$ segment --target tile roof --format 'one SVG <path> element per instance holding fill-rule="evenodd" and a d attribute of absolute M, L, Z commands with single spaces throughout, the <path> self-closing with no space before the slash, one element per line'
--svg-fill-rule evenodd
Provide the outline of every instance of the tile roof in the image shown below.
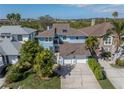
<path fill-rule="evenodd" d="M 0 29 L 0 35 L 1 33 L 5 33 L 18 34 L 28 34 L 32 33 L 36 31 L 37 30 L 25 27 L 22 27 L 19 25 L 15 26 L 1 26 Z"/>
<path fill-rule="evenodd" d="M 73 56 L 78 55 L 78 56 L 82 55 L 86 55 L 86 56 L 90 55 L 90 54 L 89 50 L 86 49 L 86 45 L 82 43 L 62 43 L 64 44 L 60 44 L 60 56 Z"/>

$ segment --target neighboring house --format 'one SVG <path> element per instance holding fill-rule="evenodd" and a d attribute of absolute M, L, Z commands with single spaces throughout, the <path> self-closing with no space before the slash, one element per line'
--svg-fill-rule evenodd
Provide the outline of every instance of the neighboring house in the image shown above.
<path fill-rule="evenodd" d="M 21 47 L 21 43 L 17 42 L 11 42 L 7 39 L 3 39 L 5 40 L 0 40 L 0 66 L 10 64 L 14 64 L 18 62 L 18 60 L 20 53 L 19 55 L 19 50 Z"/>
<path fill-rule="evenodd" d="M 105 34 L 106 34 L 108 30 L 112 28 L 112 24 L 108 22 L 104 22 L 106 23 L 103 23 L 92 26 L 77 30 L 80 32 L 84 31 L 83 32 L 86 34 L 87 38 L 89 36 L 96 36 L 98 38 L 99 42 L 99 50 L 98 48 L 97 52 L 99 55 L 102 50 L 103 50 L 111 52 L 113 55 L 115 53 L 117 46 L 117 38 L 118 38 L 115 34 L 111 34 L 109 37 L 105 38 Z"/>
<path fill-rule="evenodd" d="M 6 39 L 8 39 L 12 41 L 18 41 L 16 42 L 20 41 L 18 42 L 23 42 L 33 38 L 36 34 L 36 30 L 34 29 L 29 28 L 25 27 L 21 27 L 20 25 L 16 26 L 1 26 L 0 29 L 0 38 L 1 40 Z"/>
<path fill-rule="evenodd" d="M 23 42 L 29 40 L 33 39 L 35 37 L 36 33 L 37 30 L 29 28 L 18 26 L 3 26 L 1 27 L 0 28 L 0 67 L 4 66 L 8 64 L 13 64 L 17 63 L 20 55 L 20 49 Z"/>
<path fill-rule="evenodd" d="M 108 38 L 104 38 L 104 36 L 108 30 L 109 29 L 112 27 L 111 23 L 100 23 L 102 24 L 93 25 L 92 23 L 92 26 L 83 28 L 81 29 L 75 29 L 70 27 L 69 24 L 53 24 L 53 26 L 48 28 L 47 30 L 40 33 L 35 37 L 38 38 L 39 44 L 43 46 L 45 48 L 51 49 L 57 56 L 57 62 L 61 64 L 74 63 L 86 63 L 87 61 L 87 57 L 89 56 L 89 52 L 86 48 L 85 41 L 88 36 L 94 36 L 98 37 L 99 43 L 100 43 L 99 48 L 97 51 L 98 55 L 100 54 L 101 50 L 110 51 L 113 55 L 116 49 L 116 36 L 114 35 L 109 36 Z"/>

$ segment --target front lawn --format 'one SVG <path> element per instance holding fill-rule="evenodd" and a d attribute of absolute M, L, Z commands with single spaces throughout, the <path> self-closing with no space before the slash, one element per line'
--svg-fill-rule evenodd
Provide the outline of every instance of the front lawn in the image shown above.
<path fill-rule="evenodd" d="M 30 74 L 27 78 L 21 81 L 15 82 L 5 85 L 5 87 L 8 87 L 14 89 L 20 88 L 23 89 L 59 89 L 61 87 L 60 84 L 60 80 L 59 76 L 54 76 L 49 80 L 42 80 L 38 78 L 35 74 Z"/>
<path fill-rule="evenodd" d="M 98 80 L 98 81 L 100 85 L 103 89 L 115 89 L 115 88 L 108 79 L 103 79 L 105 80 Z"/>

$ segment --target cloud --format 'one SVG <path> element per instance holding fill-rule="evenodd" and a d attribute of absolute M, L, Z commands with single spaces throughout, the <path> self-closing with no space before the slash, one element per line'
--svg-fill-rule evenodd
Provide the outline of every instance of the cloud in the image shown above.
<path fill-rule="evenodd" d="M 92 6 L 92 4 L 66 4 L 69 6 L 81 8 L 86 7 Z"/>
<path fill-rule="evenodd" d="M 96 9 L 94 9 L 95 12 L 104 13 L 111 13 L 115 11 L 119 12 L 120 13 L 124 13 L 124 5 L 119 5 L 115 4 L 117 5 L 107 5 L 100 7 Z"/>

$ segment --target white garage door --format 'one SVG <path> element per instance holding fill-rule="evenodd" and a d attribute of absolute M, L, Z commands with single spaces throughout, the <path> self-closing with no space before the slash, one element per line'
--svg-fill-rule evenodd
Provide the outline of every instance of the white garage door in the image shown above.
<path fill-rule="evenodd" d="M 64 59 L 64 64 L 71 64 L 82 63 L 86 63 L 87 62 L 87 58 L 84 58 L 80 59 Z"/>
<path fill-rule="evenodd" d="M 64 59 L 64 64 L 72 64 L 72 59 Z"/>
<path fill-rule="evenodd" d="M 77 59 L 77 63 L 86 63 L 87 62 L 87 58 L 83 59 Z"/>

